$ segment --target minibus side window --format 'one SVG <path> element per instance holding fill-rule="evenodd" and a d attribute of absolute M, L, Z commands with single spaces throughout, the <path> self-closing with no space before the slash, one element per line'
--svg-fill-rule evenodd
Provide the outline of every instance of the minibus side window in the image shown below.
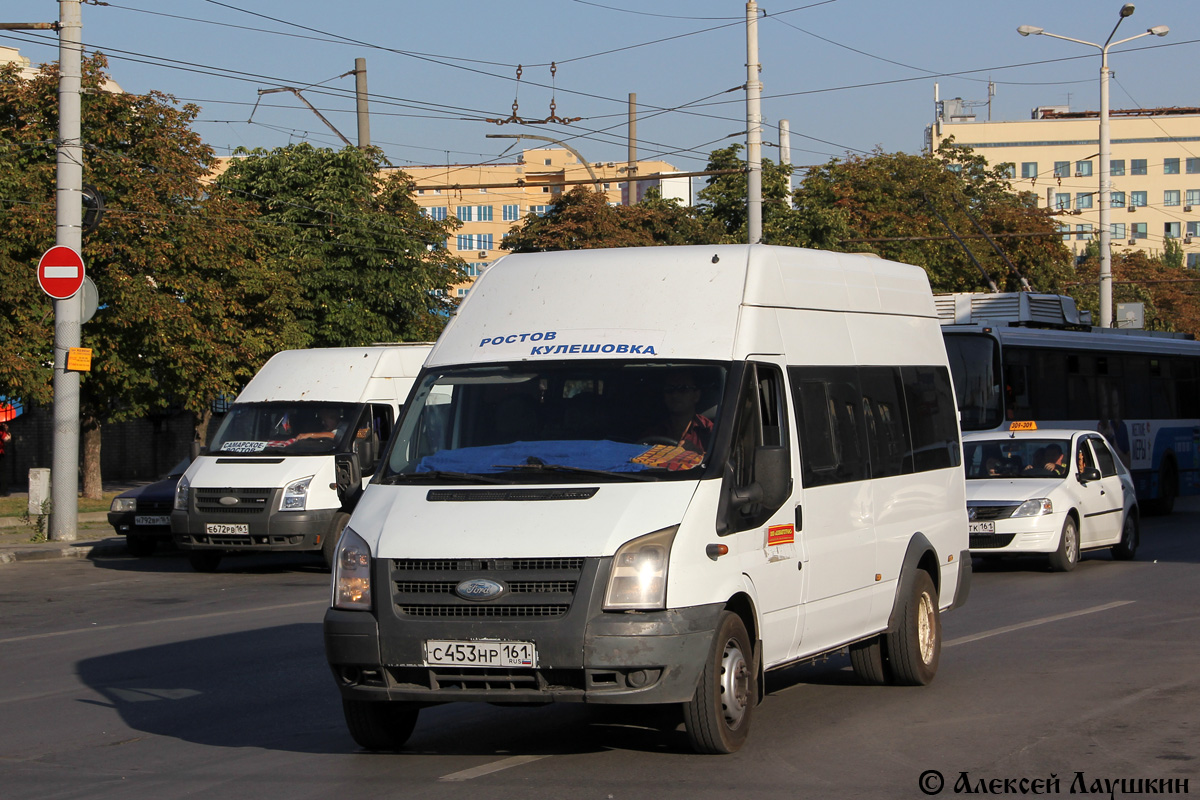
<path fill-rule="evenodd" d="M 789 367 L 789 375 L 793 383 L 795 408 L 800 432 L 798 443 L 801 455 L 802 479 L 807 488 L 868 479 L 866 434 L 857 367 Z"/>
<path fill-rule="evenodd" d="M 756 457 L 760 446 L 788 446 L 786 405 L 784 399 L 782 374 L 776 366 L 764 364 L 749 364 L 733 413 L 735 418 L 731 445 L 727 465 L 724 498 L 725 533 L 762 526 L 781 504 L 749 503 L 740 505 L 726 500 L 739 490 L 749 489 L 756 480 Z"/>
<path fill-rule="evenodd" d="M 907 416 L 899 370 L 895 367 L 860 367 L 859 373 L 863 394 L 862 402 L 867 424 L 867 431 L 870 454 L 871 476 L 877 478 L 900 475 L 912 471 L 910 441 Z"/>
<path fill-rule="evenodd" d="M 901 371 L 912 452 L 906 455 L 904 472 L 917 472 L 954 467 L 960 464 L 958 431 L 954 421 L 955 406 L 948 372 L 944 367 L 922 366 L 901 366 Z"/>

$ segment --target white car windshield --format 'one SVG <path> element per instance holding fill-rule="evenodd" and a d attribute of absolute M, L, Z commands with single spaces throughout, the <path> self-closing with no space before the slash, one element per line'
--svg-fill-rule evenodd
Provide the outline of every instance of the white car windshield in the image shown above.
<path fill-rule="evenodd" d="M 269 403 L 241 403 L 233 405 L 218 429 L 209 448 L 209 453 L 255 455 L 322 455 L 335 452 L 346 438 L 346 433 L 355 423 L 360 407 L 349 403 L 299 402 L 273 402 Z"/>
<path fill-rule="evenodd" d="M 963 443 L 967 479 L 1024 478 L 1065 478 L 1070 471 L 1071 441 L 1058 439 L 1020 439 L 999 438 L 984 440 L 968 440 Z"/>

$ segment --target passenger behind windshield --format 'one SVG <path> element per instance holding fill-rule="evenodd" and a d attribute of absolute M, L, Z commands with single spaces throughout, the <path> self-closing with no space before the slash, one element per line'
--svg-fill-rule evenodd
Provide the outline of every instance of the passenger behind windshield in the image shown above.
<path fill-rule="evenodd" d="M 1064 454 L 1070 451 L 1070 442 L 1058 440 L 1027 440 L 1005 438 L 1001 440 L 981 440 L 964 442 L 964 453 L 968 479 L 1045 478 L 1050 477 L 1061 478 L 1067 476 L 1069 469 L 1069 458 Z"/>
<path fill-rule="evenodd" d="M 639 441 L 651 444 L 664 444 L 677 446 L 704 455 L 714 424 L 710 418 L 696 411 L 701 395 L 701 387 L 693 374 L 687 370 L 669 374 L 665 377 L 662 392 L 662 406 L 658 412 L 658 418 L 638 437 Z"/>
<path fill-rule="evenodd" d="M 308 402 L 304 403 L 250 403 L 234 404 L 219 427 L 210 446 L 210 452 L 241 453 L 247 454 L 262 453 L 294 455 L 306 455 L 330 453 L 342 442 L 356 415 L 356 408 L 353 404 Z"/>

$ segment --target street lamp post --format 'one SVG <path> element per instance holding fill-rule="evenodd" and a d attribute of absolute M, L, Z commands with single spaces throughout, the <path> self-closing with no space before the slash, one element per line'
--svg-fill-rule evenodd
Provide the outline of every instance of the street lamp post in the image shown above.
<path fill-rule="evenodd" d="M 1105 328 L 1112 327 L 1112 286 L 1111 253 L 1110 200 L 1111 184 L 1110 165 L 1111 147 L 1109 127 L 1109 85 L 1108 52 L 1110 47 L 1149 35 L 1164 36 L 1169 32 L 1168 26 L 1154 26 L 1137 35 L 1113 42 L 1113 37 L 1122 21 L 1134 13 L 1135 8 L 1132 3 L 1127 3 L 1120 9 L 1118 21 L 1103 45 L 1047 32 L 1039 26 L 1022 25 L 1016 29 L 1021 36 L 1044 35 L 1097 48 L 1101 51 L 1100 87 L 1099 158 L 1099 200 L 1100 270 L 1099 283 L 1100 327 Z"/>

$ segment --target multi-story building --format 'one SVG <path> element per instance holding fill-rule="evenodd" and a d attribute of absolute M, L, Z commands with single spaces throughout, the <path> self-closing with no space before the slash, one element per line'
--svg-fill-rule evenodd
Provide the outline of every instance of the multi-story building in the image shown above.
<path fill-rule="evenodd" d="M 1132 249 L 1161 252 L 1167 239 L 1177 239 L 1183 245 L 1187 267 L 1200 268 L 1200 108 L 1164 108 L 1156 109 L 1113 110 L 1110 114 L 1111 172 L 1110 234 L 1114 253 Z M 1063 237 L 1079 255 L 1099 230 L 1099 130 L 1098 111 L 1071 112 L 1068 107 L 1038 107 L 1029 121 L 977 122 L 959 99 L 942 102 L 938 121 L 926 130 L 926 145 L 933 147 L 952 136 L 955 144 L 971 147 L 993 165 L 1010 164 L 1013 190 L 1035 192 L 1039 206 L 1053 209 L 1059 217 Z"/>
<path fill-rule="evenodd" d="M 639 201 L 650 188 L 658 188 L 664 198 L 676 198 L 686 205 L 691 205 L 691 178 L 684 176 L 631 181 L 627 162 L 581 162 L 573 152 L 559 148 L 526 149 L 513 161 L 503 163 L 463 164 L 432 166 L 405 166 L 401 170 L 414 178 L 417 187 L 414 198 L 425 214 L 435 219 L 457 218 L 462 224 L 448 241 L 449 249 L 466 261 L 468 277 L 473 280 L 502 254 L 500 248 L 504 235 L 522 222 L 529 213 L 543 214 L 561 194 L 577 185 L 589 185 L 605 193 L 611 204 L 629 203 L 632 186 L 633 202 Z M 677 171 L 669 163 L 661 161 L 638 161 L 635 176 L 666 175 Z M 465 295 L 470 287 L 468 282 L 454 288 L 459 297 Z"/>

